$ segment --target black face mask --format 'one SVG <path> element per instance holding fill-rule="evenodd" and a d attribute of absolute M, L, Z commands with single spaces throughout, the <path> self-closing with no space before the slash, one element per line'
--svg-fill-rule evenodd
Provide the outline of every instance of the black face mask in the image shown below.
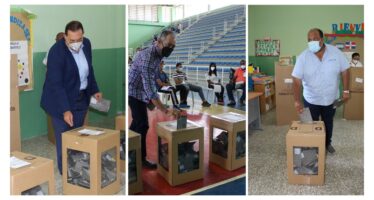
<path fill-rule="evenodd" d="M 161 53 L 163 57 L 169 57 L 173 51 L 175 49 L 173 48 L 168 47 L 164 47 L 163 46 L 162 51 Z"/>

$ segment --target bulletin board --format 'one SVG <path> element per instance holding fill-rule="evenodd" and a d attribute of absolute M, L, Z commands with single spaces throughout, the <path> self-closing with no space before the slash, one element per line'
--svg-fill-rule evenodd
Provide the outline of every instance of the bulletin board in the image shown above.
<path fill-rule="evenodd" d="M 342 35 L 336 34 L 325 34 L 325 39 L 327 44 L 330 44 L 335 46 L 339 48 L 347 57 L 350 62 L 351 60 L 351 55 L 356 52 L 360 54 L 360 61 L 364 66 L 364 39 L 363 35 L 347 34 L 340 34 Z"/>
<path fill-rule="evenodd" d="M 19 90 L 33 90 L 33 39 L 32 22 L 36 17 L 35 15 L 23 9 L 12 9 L 10 17 L 10 52 L 17 55 L 17 82 Z"/>
<path fill-rule="evenodd" d="M 255 40 L 255 55 L 258 56 L 279 56 L 280 54 L 280 40 L 264 39 L 257 39 L 259 40 Z"/>

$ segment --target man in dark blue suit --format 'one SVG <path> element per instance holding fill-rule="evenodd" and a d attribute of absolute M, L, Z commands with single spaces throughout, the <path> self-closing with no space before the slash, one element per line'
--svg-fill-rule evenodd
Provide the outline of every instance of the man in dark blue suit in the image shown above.
<path fill-rule="evenodd" d="M 41 106 L 52 118 L 52 122 L 55 134 L 56 142 L 56 148 L 59 173 L 62 174 L 62 133 L 75 128 L 83 126 L 84 121 L 88 108 L 91 95 L 101 102 L 102 96 L 96 82 L 92 64 L 92 53 L 91 44 L 88 39 L 83 37 L 84 32 L 83 25 L 78 21 L 71 21 L 66 25 L 64 38 L 54 44 L 51 48 L 48 55 L 47 72 L 41 99 Z"/>

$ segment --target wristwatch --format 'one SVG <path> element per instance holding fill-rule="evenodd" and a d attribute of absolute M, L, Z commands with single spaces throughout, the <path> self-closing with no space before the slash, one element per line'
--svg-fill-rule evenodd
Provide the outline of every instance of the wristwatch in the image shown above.
<path fill-rule="evenodd" d="M 345 93 L 349 94 L 351 92 L 348 90 L 344 90 L 343 93 Z"/>

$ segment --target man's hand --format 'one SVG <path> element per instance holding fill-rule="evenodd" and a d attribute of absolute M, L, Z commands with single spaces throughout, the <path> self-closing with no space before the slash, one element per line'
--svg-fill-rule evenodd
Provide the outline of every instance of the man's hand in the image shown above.
<path fill-rule="evenodd" d="M 63 113 L 64 119 L 65 122 L 71 127 L 73 127 L 74 126 L 73 121 L 73 115 L 71 111 L 67 111 Z"/>
<path fill-rule="evenodd" d="M 347 102 L 348 101 L 350 97 L 350 93 L 343 92 L 342 98 L 344 102 Z"/>
<path fill-rule="evenodd" d="M 94 97 L 95 99 L 100 102 L 102 99 L 102 93 L 100 92 L 96 93 L 95 92 Z"/>
<path fill-rule="evenodd" d="M 169 116 L 173 116 L 177 118 L 179 118 L 181 114 L 181 110 L 175 109 L 168 109 L 166 112 L 167 115 Z"/>
<path fill-rule="evenodd" d="M 301 102 L 297 101 L 295 101 L 294 105 L 297 112 L 298 114 L 299 112 L 299 114 L 303 112 L 303 104 L 302 106 Z"/>

